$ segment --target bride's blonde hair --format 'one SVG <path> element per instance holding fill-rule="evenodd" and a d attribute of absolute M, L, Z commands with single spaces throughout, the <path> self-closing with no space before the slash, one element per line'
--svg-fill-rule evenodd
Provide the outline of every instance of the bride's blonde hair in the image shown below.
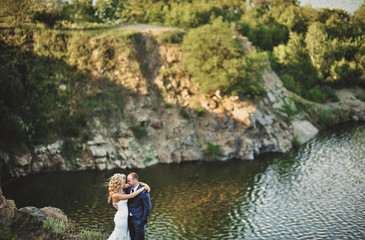
<path fill-rule="evenodd" d="M 121 191 L 121 190 L 124 186 L 126 183 L 126 175 L 124 174 L 117 173 L 110 177 L 109 180 L 108 188 L 109 192 L 108 202 L 109 204 L 112 198 L 112 194 L 116 193 Z"/>

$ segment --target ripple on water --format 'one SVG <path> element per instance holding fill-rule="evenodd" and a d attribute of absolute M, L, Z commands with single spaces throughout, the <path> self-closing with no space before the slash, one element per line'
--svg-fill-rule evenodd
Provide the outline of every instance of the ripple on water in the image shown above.
<path fill-rule="evenodd" d="M 263 156 L 254 161 L 233 161 L 214 163 L 189 163 L 177 165 L 159 165 L 137 171 L 143 181 L 147 182 L 152 188 L 151 196 L 152 210 L 146 231 L 147 239 L 303 239 L 365 239 L 365 200 L 365 125 L 347 129 L 338 128 L 337 132 L 324 133 L 301 147 L 298 151 L 282 155 L 273 155 Z M 54 173 L 28 177 L 8 185 L 12 192 L 4 186 L 3 191 L 10 199 L 14 199 L 19 207 L 32 205 L 37 207 L 50 206 L 60 207 L 78 225 L 110 234 L 114 227 L 113 219 L 116 210 L 106 202 L 107 189 L 104 183 L 114 172 L 103 172 Z"/>

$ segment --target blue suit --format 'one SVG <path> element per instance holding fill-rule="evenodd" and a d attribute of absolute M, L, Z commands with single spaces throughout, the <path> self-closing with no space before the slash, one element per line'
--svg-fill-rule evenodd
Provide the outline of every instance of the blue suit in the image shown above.
<path fill-rule="evenodd" d="M 150 214 L 151 208 L 150 197 L 149 193 L 145 190 L 144 191 L 134 198 L 128 200 L 128 208 L 129 212 L 128 225 L 131 237 L 132 240 L 143 240 L 145 237 L 145 225 L 147 222 Z M 132 187 L 128 188 L 127 193 L 131 193 L 131 192 Z M 137 189 L 141 188 L 140 184 Z M 132 216 L 130 214 L 131 212 Z"/>

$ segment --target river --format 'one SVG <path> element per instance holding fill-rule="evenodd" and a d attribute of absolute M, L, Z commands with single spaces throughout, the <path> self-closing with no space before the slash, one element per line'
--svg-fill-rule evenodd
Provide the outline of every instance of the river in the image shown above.
<path fill-rule="evenodd" d="M 258 157 L 255 161 L 199 162 L 166 165 L 160 164 L 141 170 L 136 170 L 142 180 L 148 183 L 152 188 L 151 195 L 152 210 L 146 233 L 147 239 L 365 239 L 365 125 L 346 124 L 337 126 L 320 134 L 314 139 L 298 149 L 287 154 L 269 154 Z M 77 225 L 109 234 L 114 228 L 113 218 L 115 211 L 106 201 L 107 194 L 106 179 L 116 171 L 97 172 L 92 170 L 83 172 L 47 173 L 28 176 L 14 181 L 3 186 L 3 192 L 8 199 L 14 199 L 18 208 L 25 206 L 34 206 L 38 207 L 51 206 L 61 208 Z"/>

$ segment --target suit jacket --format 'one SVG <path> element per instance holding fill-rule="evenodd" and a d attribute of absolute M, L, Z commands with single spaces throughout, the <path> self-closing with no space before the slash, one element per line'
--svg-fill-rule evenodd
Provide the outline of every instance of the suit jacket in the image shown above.
<path fill-rule="evenodd" d="M 141 221 L 141 223 L 146 224 L 150 214 L 151 208 L 150 197 L 149 193 L 145 190 L 144 191 L 134 198 L 128 200 L 128 209 L 132 214 L 135 217 Z M 127 193 L 131 193 L 131 188 L 130 186 Z M 139 189 L 143 186 L 139 185 L 137 189 Z"/>

